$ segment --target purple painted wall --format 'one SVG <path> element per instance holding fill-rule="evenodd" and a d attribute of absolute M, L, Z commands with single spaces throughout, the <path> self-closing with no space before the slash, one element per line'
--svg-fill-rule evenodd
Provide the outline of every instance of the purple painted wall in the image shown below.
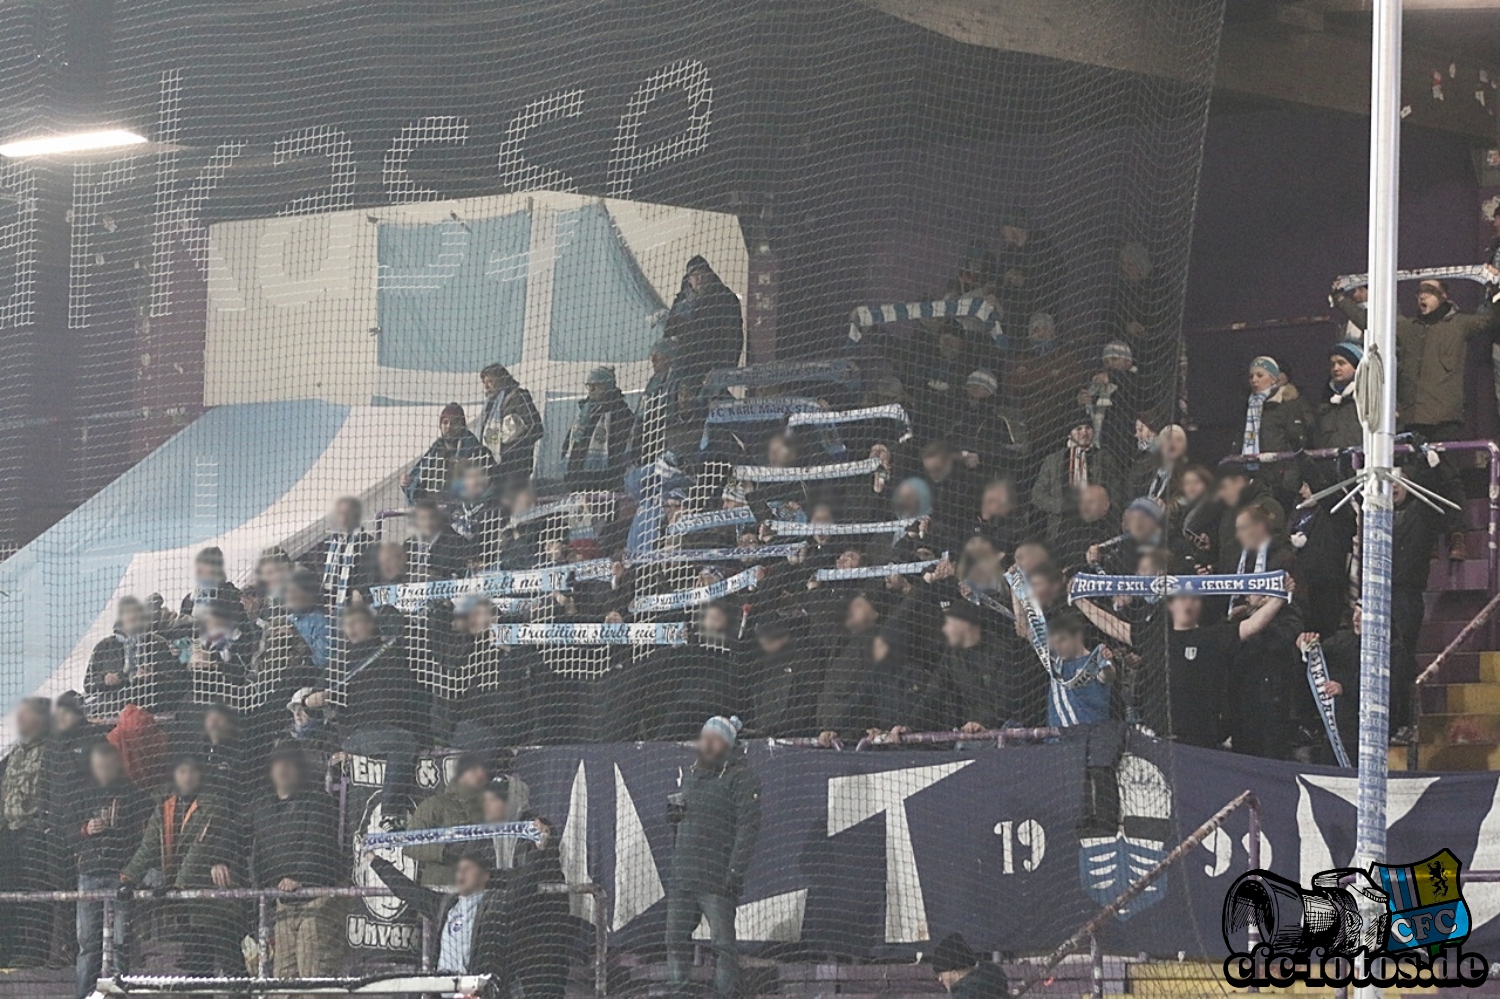
<path fill-rule="evenodd" d="M 1279 110 L 1210 117 L 1189 269 L 1186 315 L 1190 369 L 1189 390 L 1192 411 L 1202 430 L 1204 455 L 1241 426 L 1243 411 L 1242 374 L 1250 357 L 1266 352 L 1293 364 L 1299 384 L 1311 389 L 1319 385 L 1335 327 L 1325 324 L 1278 332 L 1206 333 L 1204 326 L 1327 314 L 1327 290 L 1334 275 L 1365 270 L 1368 119 L 1311 110 Z M 1475 262 L 1487 239 L 1469 143 L 1460 136 L 1408 128 L 1403 136 L 1399 265 L 1405 268 Z M 1472 356 L 1471 395 L 1480 427 L 1492 427 L 1493 405 L 1481 384 L 1488 385 L 1487 349 Z M 1454 294 L 1464 308 L 1474 308 L 1478 289 L 1466 285 Z M 1410 288 L 1402 287 L 1402 309 L 1410 308 Z"/>

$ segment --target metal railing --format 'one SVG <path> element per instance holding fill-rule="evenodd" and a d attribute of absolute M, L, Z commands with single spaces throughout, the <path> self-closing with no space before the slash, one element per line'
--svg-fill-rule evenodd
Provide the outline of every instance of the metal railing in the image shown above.
<path fill-rule="evenodd" d="M 993 742 L 999 748 L 1017 744 L 1035 743 L 1058 737 L 1062 730 L 1054 727 L 1010 727 L 997 729 L 983 729 L 970 732 L 955 730 L 932 732 L 868 735 L 861 739 L 854 751 L 863 751 L 871 748 L 960 743 L 968 745 L 981 744 Z"/>
<path fill-rule="evenodd" d="M 257 906 L 257 967 L 253 980 L 272 980 L 271 947 L 275 902 L 306 901 L 323 898 L 396 897 L 386 886 L 306 887 L 291 892 L 274 889 L 230 888 L 138 890 L 125 897 L 113 890 L 0 891 L 0 904 L 101 902 L 101 979 L 114 976 L 117 949 L 126 942 L 114 940 L 114 906 L 138 899 L 142 901 L 233 901 L 254 900 Z M 591 895 L 595 900 L 593 972 L 595 995 L 601 999 L 607 995 L 609 900 L 607 891 L 598 884 L 543 883 L 538 889 L 545 895 Z M 418 970 L 433 971 L 433 936 L 430 920 L 423 916 Z"/>
<path fill-rule="evenodd" d="M 1473 639 L 1488 622 L 1500 606 L 1500 592 L 1496 592 L 1486 604 L 1454 637 L 1448 644 L 1413 680 L 1412 722 L 1410 734 L 1406 744 L 1407 755 L 1406 764 L 1408 770 L 1417 770 L 1420 766 L 1420 751 L 1421 723 L 1424 713 L 1422 698 L 1424 685 L 1437 676 L 1453 654 Z"/>
<path fill-rule="evenodd" d="M 1096 944 L 1097 934 L 1127 906 L 1170 868 L 1192 852 L 1241 808 L 1248 809 L 1247 870 L 1258 870 L 1261 865 L 1260 851 L 1261 827 L 1258 797 L 1248 789 L 1238 794 L 1181 841 L 1159 861 L 1133 881 L 1113 900 L 1103 907 L 1073 934 L 1042 959 L 1027 979 L 1012 995 L 1017 997 L 1025 995 L 1047 978 L 1049 974 L 1064 958 L 1088 946 L 1093 963 L 1092 996 L 1102 997 L 1104 980 L 1101 949 Z M 1258 928 L 1253 920 L 1249 924 L 1249 949 L 1253 949 L 1258 940 Z"/>
<path fill-rule="evenodd" d="M 1500 445 L 1490 439 L 1434 442 L 1418 447 L 1408 444 L 1398 444 L 1395 449 L 1396 454 L 1409 454 L 1424 451 L 1439 453 L 1484 452 L 1488 455 L 1488 493 L 1487 552 L 1488 580 L 1491 591 L 1500 590 Z M 1238 463 L 1255 462 L 1265 463 L 1290 461 L 1305 458 L 1316 460 L 1334 459 L 1347 456 L 1357 461 L 1363 457 L 1363 447 L 1331 448 L 1227 456 L 1220 464 L 1228 462 Z"/>

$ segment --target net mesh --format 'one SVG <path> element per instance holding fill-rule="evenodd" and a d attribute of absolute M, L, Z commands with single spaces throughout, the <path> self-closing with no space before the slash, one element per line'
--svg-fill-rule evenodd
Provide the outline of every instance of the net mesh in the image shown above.
<path fill-rule="evenodd" d="M 1020 7 L 1012 31 L 983 17 L 940 32 L 902 4 L 839 2 L 278 4 L 129 0 L 98 10 L 10 5 L 0 12 L 5 136 L 124 124 L 150 141 L 123 151 L 0 163 L 0 450 L 16 473 L 0 482 L 0 540 L 21 551 L 0 567 L 0 690 L 56 699 L 56 732 L 39 739 L 34 701 L 5 721 L 3 890 L 133 888 L 112 932 L 114 972 L 322 977 L 415 968 L 492 973 L 527 996 L 630 990 L 718 953 L 719 992 L 810 994 L 831 974 L 845 991 L 937 991 L 931 968 L 907 966 L 956 931 L 1016 981 L 1241 787 L 1186 810 L 1175 804 L 1165 654 L 1165 620 L 1142 602 L 1110 608 L 1137 631 L 1077 636 L 1108 653 L 1043 669 L 1004 573 L 1017 566 L 1057 634 L 1068 632 L 1064 572 L 1164 572 L 1121 528 L 1137 496 L 1160 501 L 1170 539 L 1208 536 L 1186 517 L 1210 481 L 1157 475 L 1164 429 L 1183 421 L 1181 305 L 1199 160 L 1222 10 L 1217 3 L 1075 3 L 1065 43 L 1038 42 L 1044 12 Z M 1216 881 L 1169 874 L 1100 933 L 1110 988 L 1157 994 L 1214 991 Z M 25 966 L 101 951 L 101 905 L 7 902 L 3 958 Z M 523 819 L 545 822 L 543 843 L 501 839 L 361 851 L 365 833 Z M 497 889 L 496 915 L 471 942 L 423 893 L 469 877 L 477 853 Z M 285 889 L 400 885 L 395 896 L 273 900 L 262 933 L 255 900 L 154 897 L 151 887 Z M 685 747 L 715 715 L 742 723 L 732 764 L 701 762 Z M 1224 828 L 1192 864 L 1217 877 L 1245 861 L 1239 826 Z M 1067 960 L 1032 992 L 1088 992 L 1087 956 Z M 723 938 L 733 920 L 743 954 L 736 984 Z"/>

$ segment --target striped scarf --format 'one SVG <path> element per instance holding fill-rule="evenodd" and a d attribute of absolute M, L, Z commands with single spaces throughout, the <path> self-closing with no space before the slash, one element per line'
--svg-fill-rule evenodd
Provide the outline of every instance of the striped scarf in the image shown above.
<path fill-rule="evenodd" d="M 1092 448 L 1079 445 L 1071 439 L 1068 443 L 1068 486 L 1073 489 L 1082 490 L 1090 484 L 1088 458 Z"/>
<path fill-rule="evenodd" d="M 1240 453 L 1248 455 L 1259 454 L 1261 450 L 1260 444 L 1263 413 L 1264 406 L 1272 393 L 1251 393 L 1248 398 L 1242 444 Z"/>
<path fill-rule="evenodd" d="M 352 574 L 360 556 L 360 551 L 364 538 L 362 532 L 334 532 L 327 538 L 323 571 L 323 589 L 334 606 L 341 606 L 347 598 Z"/>
<path fill-rule="evenodd" d="M 1264 573 L 1266 569 L 1267 555 L 1270 544 L 1268 540 L 1256 549 L 1253 568 L 1248 567 L 1250 550 L 1242 550 L 1237 567 L 1237 574 L 1244 575 L 1248 572 Z M 1241 598 L 1239 595 L 1231 597 L 1229 609 L 1231 615 Z"/>

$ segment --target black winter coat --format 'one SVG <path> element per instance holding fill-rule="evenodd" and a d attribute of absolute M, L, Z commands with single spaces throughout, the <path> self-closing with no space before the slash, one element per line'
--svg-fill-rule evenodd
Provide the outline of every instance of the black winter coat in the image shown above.
<path fill-rule="evenodd" d="M 682 777 L 683 813 L 677 827 L 670 877 L 670 889 L 680 892 L 704 892 L 737 897 L 754 854 L 761 823 L 760 784 L 743 756 L 733 753 L 717 766 L 695 763 Z"/>
<path fill-rule="evenodd" d="M 257 801 L 251 812 L 251 876 L 255 887 L 273 888 L 284 878 L 290 878 L 305 887 L 331 887 L 341 883 L 341 873 L 346 866 L 338 839 L 338 814 L 335 799 L 320 790 L 303 789 L 284 800 L 272 794 Z"/>

